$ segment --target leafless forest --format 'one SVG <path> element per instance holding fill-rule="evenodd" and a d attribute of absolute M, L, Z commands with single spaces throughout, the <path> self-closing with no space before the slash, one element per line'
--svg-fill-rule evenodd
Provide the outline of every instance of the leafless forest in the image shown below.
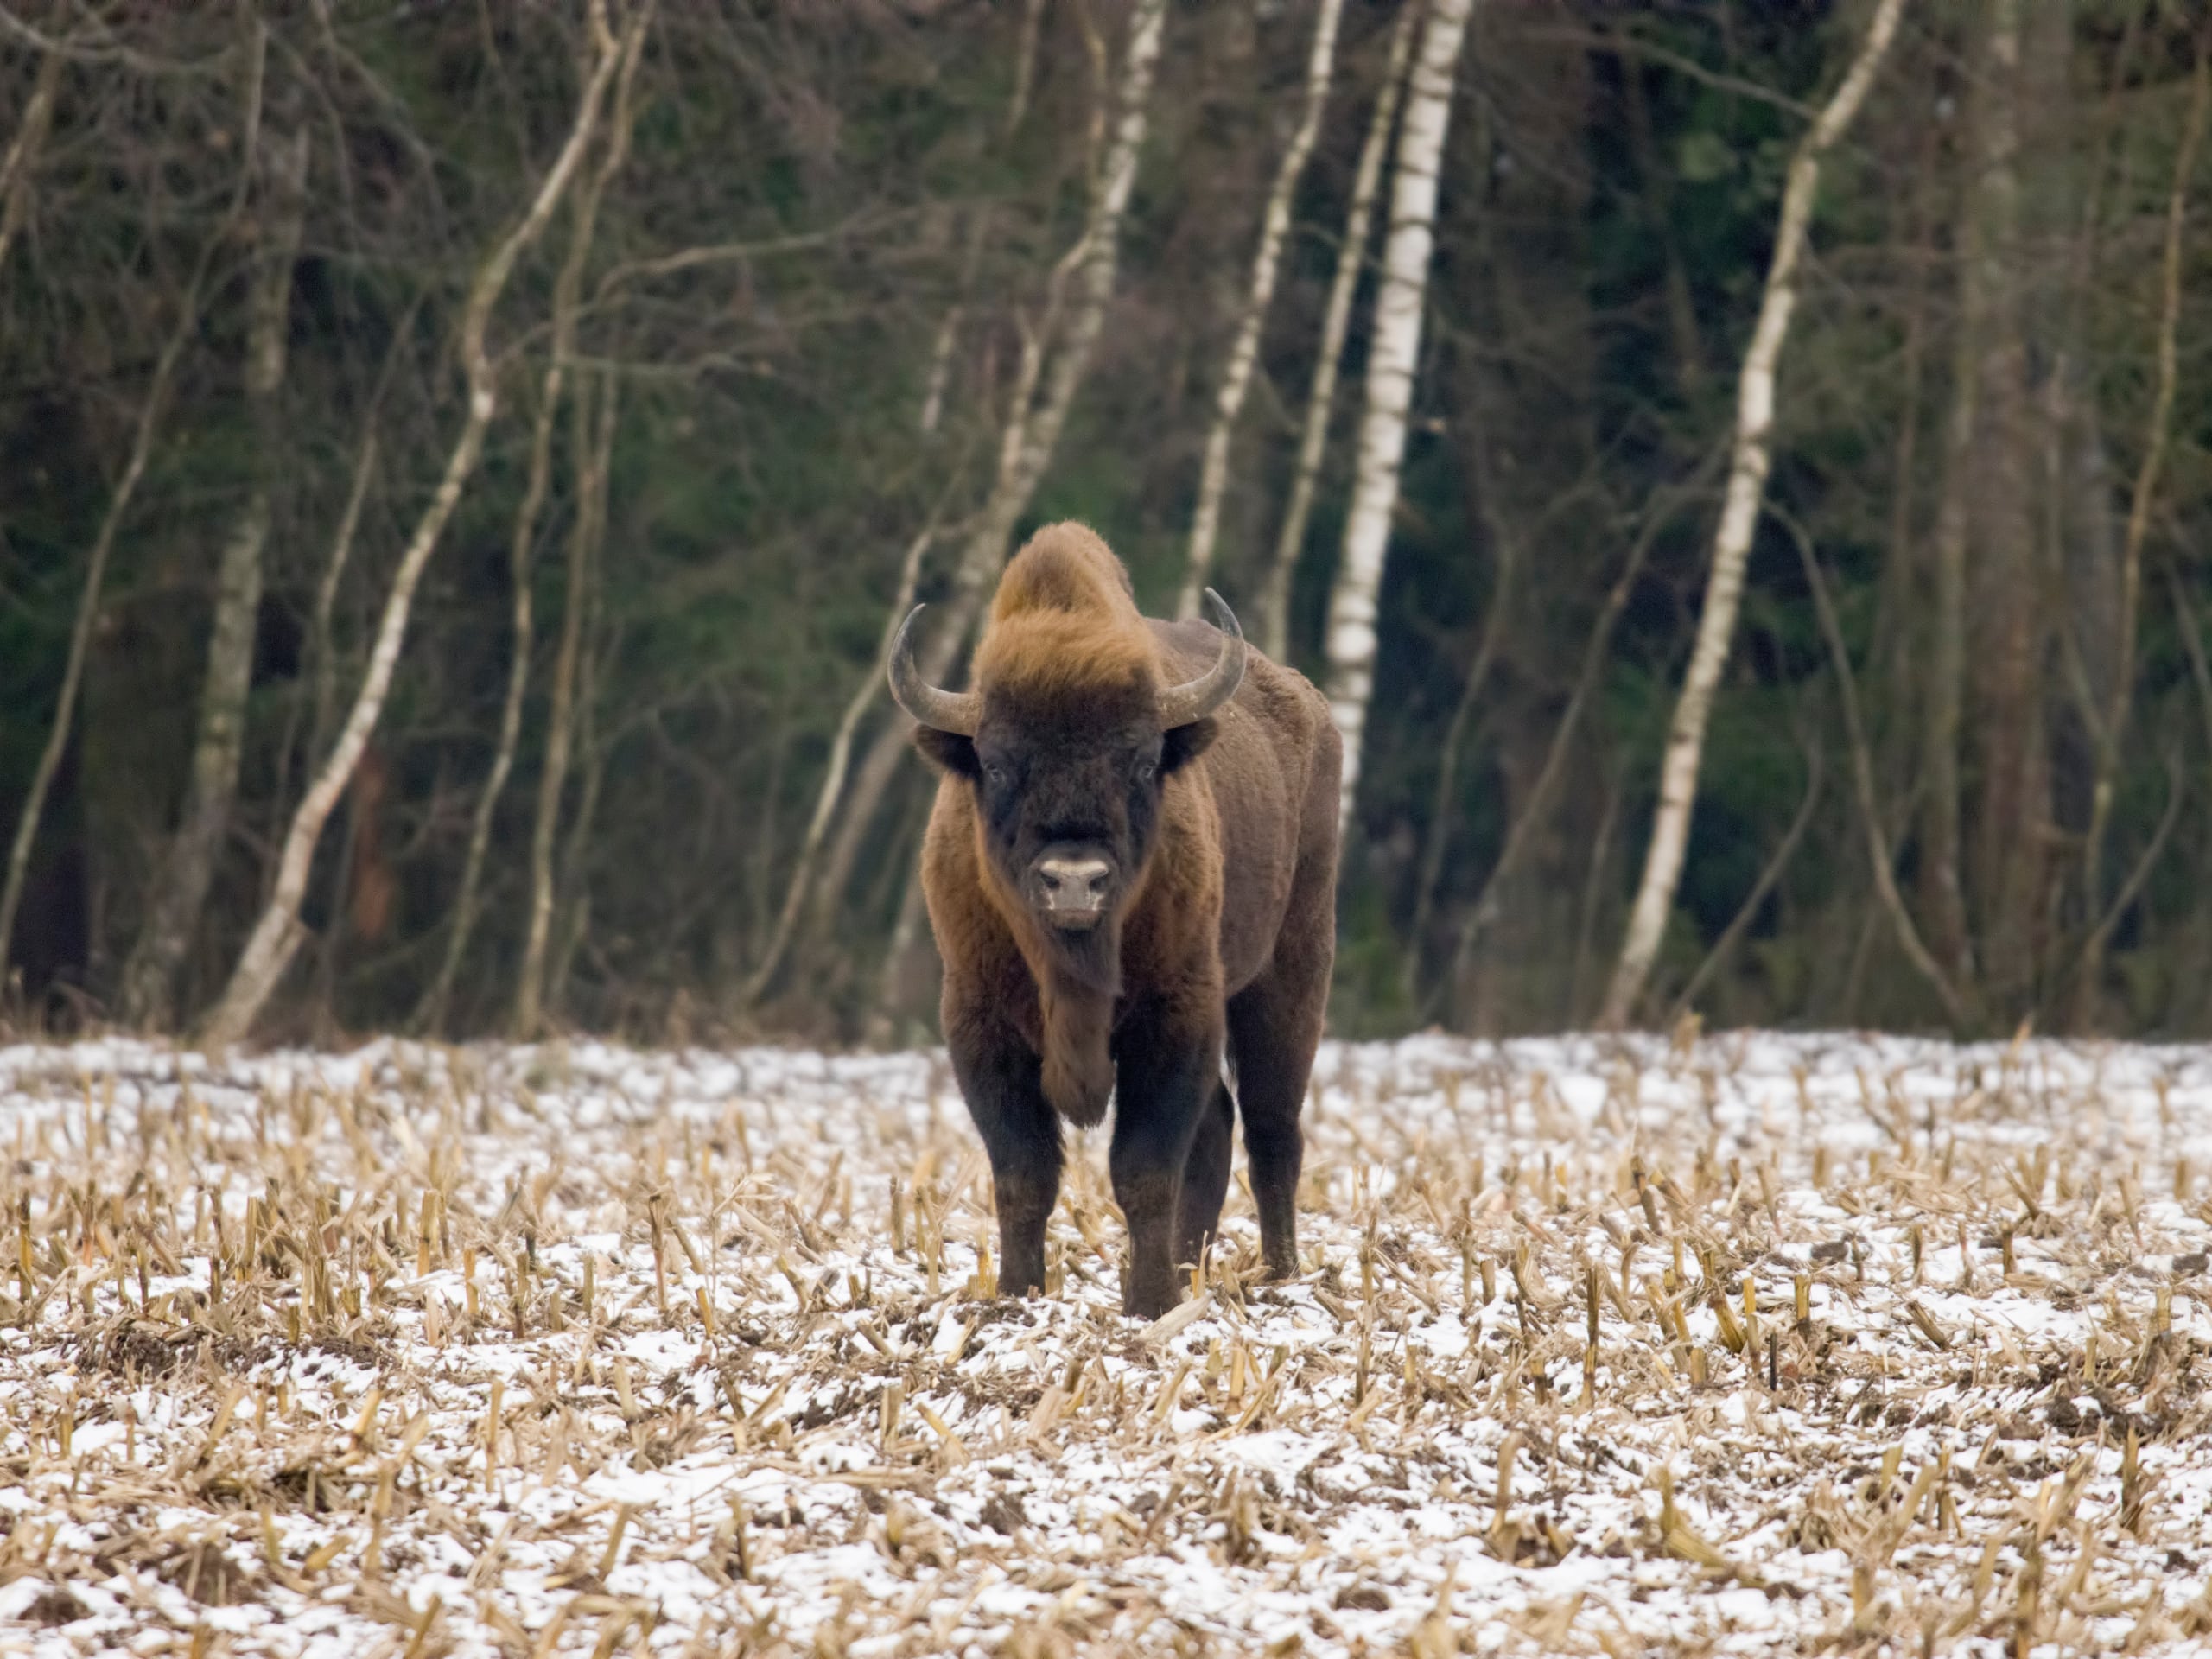
<path fill-rule="evenodd" d="M 1336 1028 L 1486 1033 L 1674 1021 L 2202 1036 L 2211 1025 L 2212 222 L 2205 14 L 2177 0 L 811 0 L 163 5 L 18 0 L 0 10 L 0 934 L 10 1025 L 331 1040 L 366 1031 L 903 1041 L 931 1030 L 933 961 L 911 872 L 930 784 L 880 684 L 887 631 L 916 598 L 931 602 L 925 671 L 952 683 L 997 567 L 1030 528 L 1072 516 L 1107 535 L 1160 614 L 1220 588 L 1255 639 L 1324 684 L 1352 744 Z"/>

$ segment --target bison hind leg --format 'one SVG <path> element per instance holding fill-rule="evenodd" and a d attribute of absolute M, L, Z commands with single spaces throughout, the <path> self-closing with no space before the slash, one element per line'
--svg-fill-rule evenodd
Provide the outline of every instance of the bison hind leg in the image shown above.
<path fill-rule="evenodd" d="M 1202 1263 L 1205 1249 L 1217 1235 L 1231 1173 L 1234 1109 L 1228 1085 L 1219 1082 L 1200 1116 L 1185 1163 L 1179 1200 L 1177 1228 L 1177 1261 L 1179 1265 Z"/>
<path fill-rule="evenodd" d="M 1268 1274 L 1281 1281 L 1299 1274 L 1296 1217 L 1297 1195 L 1302 1169 L 1303 1138 L 1300 1121 L 1318 1042 L 1326 987 L 1325 962 L 1319 970 L 1297 978 L 1274 972 L 1233 1000 L 1229 1006 L 1229 1024 L 1237 1075 L 1236 1099 L 1242 1118 L 1249 1173 Z"/>

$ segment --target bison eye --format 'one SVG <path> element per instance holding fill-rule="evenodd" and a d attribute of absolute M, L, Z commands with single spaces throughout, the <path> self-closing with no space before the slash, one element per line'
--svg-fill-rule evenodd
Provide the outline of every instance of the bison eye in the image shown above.
<path fill-rule="evenodd" d="M 992 785 L 1003 785 L 1007 778 L 1007 771 L 1003 766 L 995 762 L 985 762 L 982 769 L 986 780 Z"/>
<path fill-rule="evenodd" d="M 1135 777 L 1139 783 L 1148 783 L 1158 774 L 1159 762 L 1157 758 L 1147 757 L 1138 760 L 1135 767 Z"/>

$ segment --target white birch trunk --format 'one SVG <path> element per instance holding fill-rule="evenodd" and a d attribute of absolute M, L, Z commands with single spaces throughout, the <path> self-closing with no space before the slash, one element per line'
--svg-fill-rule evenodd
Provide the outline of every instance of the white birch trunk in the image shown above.
<path fill-rule="evenodd" d="M 445 1020 L 453 983 L 473 935 L 496 810 L 518 753 L 535 637 L 532 572 L 537 524 L 550 490 L 553 432 L 575 349 L 582 277 L 593 248 L 599 207 L 626 156 L 634 117 L 633 91 L 639 52 L 627 47 L 616 81 L 610 142 L 592 175 L 578 191 L 572 207 L 569 243 L 552 290 L 550 354 L 542 378 L 526 483 L 510 540 L 512 652 L 493 762 L 475 806 L 445 950 L 437 972 L 414 1016 L 416 1028 L 435 1035 Z"/>
<path fill-rule="evenodd" d="M 1342 561 L 1332 588 L 1326 643 L 1327 693 L 1344 750 L 1339 820 L 1348 823 L 1355 799 L 1376 662 L 1377 603 L 1392 518 L 1397 499 L 1433 242 L 1440 171 L 1461 51 L 1474 0 L 1434 0 L 1422 29 L 1395 151 L 1390 226 L 1376 310 L 1355 481 Z"/>
<path fill-rule="evenodd" d="M 1211 572 L 1235 429 L 1247 397 L 1265 323 L 1277 282 L 1281 250 L 1290 226 L 1294 198 L 1320 128 L 1332 78 L 1342 0 L 1321 0 L 1307 70 L 1305 100 L 1300 123 L 1281 160 L 1264 211 L 1261 238 L 1253 262 L 1248 297 L 1229 356 L 1205 450 L 1187 558 L 1187 573 L 1179 603 L 1179 616 L 1194 619 Z"/>
<path fill-rule="evenodd" d="M 1904 0 L 1882 0 L 1847 75 L 1798 145 L 1789 172 L 1773 254 L 1758 322 L 1740 372 L 1732 471 L 1713 545 L 1712 566 L 1691 663 L 1670 726 L 1651 841 L 1624 945 L 1601 1014 L 1601 1023 L 1616 1029 L 1631 1019 L 1657 954 L 1681 872 L 1712 702 L 1728 656 L 1770 455 L 1777 366 L 1796 297 L 1796 278 L 1818 184 L 1821 157 L 1855 118 L 1896 32 Z"/>
<path fill-rule="evenodd" d="M 195 742 L 182 812 L 155 875 L 149 911 L 123 977 L 119 1010 L 125 1025 L 167 1030 L 174 1021 L 176 986 L 229 832 L 242 755 L 257 627 L 264 587 L 264 550 L 270 526 L 276 451 L 283 439 L 277 398 L 284 378 L 295 264 L 303 228 L 310 135 L 305 128 L 273 144 L 260 163 L 266 179 L 269 240 L 251 293 L 244 382 L 257 451 L 247 499 L 219 556 Z"/>
<path fill-rule="evenodd" d="M 497 407 L 497 372 L 485 345 L 489 320 L 522 253 L 539 238 L 578 170 L 597 129 L 602 105 L 623 52 L 608 33 L 604 0 L 594 0 L 591 17 L 597 53 L 563 147 L 521 220 L 496 244 L 472 282 L 460 326 L 457 354 L 467 382 L 466 413 L 439 485 L 410 537 L 378 621 L 364 678 L 332 751 L 293 814 L 279 859 L 277 880 L 222 995 L 200 1029 L 200 1040 L 212 1047 L 245 1038 L 289 964 L 304 931 L 298 918 L 317 842 L 380 715 L 403 645 L 416 587 L 481 455 L 486 432 Z M 630 25 L 632 35 L 642 35 L 643 10 Z"/>
<path fill-rule="evenodd" d="M 414 1026 L 427 1035 L 441 1034 L 454 979 L 471 939 L 479 908 L 479 893 L 496 810 L 518 751 L 535 638 L 533 571 L 537 520 L 550 490 L 552 438 L 567 365 L 559 283 L 556 285 L 553 358 L 542 377 L 539 405 L 534 425 L 527 481 L 510 537 L 511 658 L 493 766 L 476 801 L 445 948 L 437 970 L 415 1015 Z"/>
<path fill-rule="evenodd" d="M 578 683 L 589 598 L 589 571 L 604 531 L 617 385 L 612 372 L 603 372 L 596 383 L 580 382 L 571 402 L 575 495 L 566 575 L 562 631 L 554 670 L 531 851 L 525 915 L 525 939 L 512 1020 L 512 1033 L 517 1040 L 533 1040 L 543 1022 L 545 968 L 555 904 L 555 848 L 565 785 L 575 736 Z"/>
<path fill-rule="evenodd" d="M 1357 165 L 1332 288 L 1325 311 L 1290 496 L 1258 608 L 1262 652 L 1278 663 L 1288 661 L 1288 617 L 1292 580 L 1303 544 L 1332 423 L 1337 384 L 1355 294 L 1369 238 L 1373 207 L 1404 88 L 1405 69 L 1420 7 L 1408 0 L 1392 31 L 1388 63 Z"/>
<path fill-rule="evenodd" d="M 248 27 L 245 70 L 243 164 L 225 216 L 202 248 L 179 303 L 178 321 L 155 365 L 135 427 L 130 455 L 111 495 L 86 564 L 53 721 L 21 810 L 0 890 L 0 990 L 7 988 L 10 940 L 48 794 L 66 752 L 92 632 L 101 603 L 105 572 L 119 530 L 145 472 L 178 363 L 199 329 L 201 297 L 217 251 L 230 242 L 246 202 L 257 149 L 264 82 L 266 33 L 256 19 Z M 21 140 L 8 161 L 10 202 L 18 199 L 33 156 L 32 148 Z M 43 114 L 34 113 L 41 124 L 50 119 L 50 108 Z"/>

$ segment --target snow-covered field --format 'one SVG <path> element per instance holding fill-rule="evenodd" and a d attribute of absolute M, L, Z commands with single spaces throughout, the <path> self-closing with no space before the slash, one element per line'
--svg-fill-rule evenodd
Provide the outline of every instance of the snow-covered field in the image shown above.
<path fill-rule="evenodd" d="M 0 1050 L 0 1650 L 315 1654 L 392 1659 L 455 1653 L 1205 1653 L 2186 1651 L 2212 1643 L 2212 1452 L 2203 1389 L 2212 1337 L 2212 1052 L 2029 1044 L 2010 1048 L 1757 1034 L 1699 1041 L 1408 1042 L 1325 1050 L 1312 1105 L 1300 1281 L 1255 1282 L 1256 1236 L 1241 1190 L 1203 1295 L 1149 1328 L 1116 1313 L 1120 1235 L 1092 1136 L 1054 1224 L 1054 1294 L 1025 1304 L 993 1297 L 988 1171 L 940 1058 L 399 1046 L 221 1062 L 125 1043 Z"/>

